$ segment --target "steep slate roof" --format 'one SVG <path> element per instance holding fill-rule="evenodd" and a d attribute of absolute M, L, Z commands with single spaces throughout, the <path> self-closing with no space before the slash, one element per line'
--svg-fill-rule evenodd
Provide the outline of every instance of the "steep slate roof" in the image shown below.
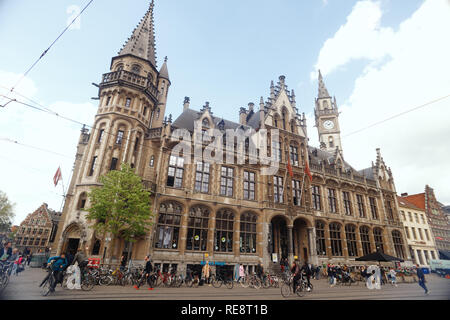
<path fill-rule="evenodd" d="M 159 73 L 159 77 L 162 78 L 166 79 L 170 81 L 167 65 L 167 58 L 166 56 L 163 64 L 161 68 Z"/>
<path fill-rule="evenodd" d="M 402 198 L 413 204 L 417 207 L 421 209 L 425 210 L 425 193 L 419 193 L 421 194 L 417 194 L 404 197 Z"/>
<path fill-rule="evenodd" d="M 141 20 L 138 26 L 134 29 L 131 37 L 127 41 L 121 50 L 120 49 L 119 55 L 124 55 L 129 54 L 137 56 L 143 59 L 148 60 L 156 69 L 156 49 L 155 44 L 154 23 L 153 16 L 154 0 L 152 0 L 149 8 L 145 15 Z"/>
<path fill-rule="evenodd" d="M 330 96 L 325 85 L 323 81 L 323 78 L 321 73 L 319 69 L 319 85 L 318 98 L 330 98 Z"/>
<path fill-rule="evenodd" d="M 327 151 L 322 150 L 318 148 L 310 146 L 308 146 L 309 153 L 311 161 L 311 163 L 315 164 L 319 164 L 319 161 L 323 162 L 324 160 L 327 164 L 329 163 L 334 164 L 336 159 L 334 154 Z M 344 167 L 347 169 L 351 169 L 354 173 L 358 173 L 358 171 L 353 168 L 348 162 L 344 161 Z"/>
<path fill-rule="evenodd" d="M 363 169 L 358 171 L 358 173 L 365 177 L 370 179 L 374 179 L 373 170 L 373 168 L 371 167 L 367 167 L 369 168 Z"/>
<path fill-rule="evenodd" d="M 183 128 L 188 130 L 192 132 L 194 131 L 194 121 L 198 120 L 202 116 L 203 112 L 193 110 L 193 109 L 188 108 L 183 111 L 179 117 L 173 122 L 172 126 L 176 128 Z M 243 126 L 244 130 L 250 128 L 250 126 L 237 123 L 217 117 L 211 116 L 215 126 L 218 127 L 219 122 L 224 121 L 224 130 L 229 129 L 235 130 L 241 126 Z"/>

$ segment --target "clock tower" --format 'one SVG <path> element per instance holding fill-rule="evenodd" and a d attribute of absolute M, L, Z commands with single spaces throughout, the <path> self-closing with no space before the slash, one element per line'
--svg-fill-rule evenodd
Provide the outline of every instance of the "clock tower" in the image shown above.
<path fill-rule="evenodd" d="M 322 150 L 334 153 L 337 147 L 342 155 L 342 149 L 340 133 L 340 128 L 338 119 L 339 115 L 335 98 L 332 99 L 328 92 L 327 88 L 325 86 L 320 70 L 319 71 L 319 84 L 318 97 L 315 101 L 315 119 L 319 137 L 320 147 Z"/>

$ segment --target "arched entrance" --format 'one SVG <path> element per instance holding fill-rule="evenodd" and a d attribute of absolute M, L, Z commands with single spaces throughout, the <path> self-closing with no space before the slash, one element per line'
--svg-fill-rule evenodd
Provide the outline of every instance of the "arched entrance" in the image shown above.
<path fill-rule="evenodd" d="M 309 247 L 308 230 L 308 226 L 306 221 L 302 219 L 297 219 L 294 221 L 293 232 L 293 246 L 294 256 L 297 256 L 302 263 L 309 260 Z"/>
<path fill-rule="evenodd" d="M 77 251 L 80 245 L 81 234 L 81 230 L 78 224 L 72 224 L 67 227 L 62 236 L 63 240 L 63 244 L 62 246 L 61 253 L 65 253 L 69 252 L 73 254 L 74 255 Z"/>
<path fill-rule="evenodd" d="M 285 218 L 280 216 L 275 216 L 271 221 L 269 233 L 271 237 L 270 249 L 273 259 L 273 254 L 276 254 L 278 262 L 282 259 L 288 259 L 289 249 L 288 245 L 289 241 L 287 223 Z"/>

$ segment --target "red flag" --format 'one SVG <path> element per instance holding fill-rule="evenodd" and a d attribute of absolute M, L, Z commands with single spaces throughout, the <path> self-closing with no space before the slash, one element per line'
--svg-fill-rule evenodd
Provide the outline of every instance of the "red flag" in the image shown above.
<path fill-rule="evenodd" d="M 60 167 L 59 166 L 55 174 L 53 179 L 55 186 L 56 187 L 60 179 L 62 179 L 62 176 Z"/>
<path fill-rule="evenodd" d="M 312 175 L 310 171 L 308 161 L 306 161 L 305 172 L 308 176 L 310 180 L 311 183 L 312 181 Z"/>
<path fill-rule="evenodd" d="M 293 172 L 292 167 L 290 161 L 290 157 L 288 157 L 287 169 L 291 178 L 293 178 Z"/>

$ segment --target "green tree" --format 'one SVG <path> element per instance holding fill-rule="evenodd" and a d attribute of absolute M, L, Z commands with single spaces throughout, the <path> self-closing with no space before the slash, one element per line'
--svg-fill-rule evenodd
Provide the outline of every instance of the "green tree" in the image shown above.
<path fill-rule="evenodd" d="M 9 230 L 12 224 L 12 220 L 13 220 L 15 215 L 13 210 L 14 208 L 14 204 L 10 202 L 7 196 L 4 192 L 0 191 L 0 232 L 4 232 Z"/>
<path fill-rule="evenodd" d="M 87 218 L 93 222 L 92 228 L 102 234 L 110 233 L 115 238 L 119 236 L 125 240 L 133 243 L 138 238 L 146 234 L 152 224 L 151 219 L 153 215 L 150 210 L 150 192 L 145 189 L 139 176 L 135 174 L 132 168 L 127 164 L 123 163 L 120 170 L 112 170 L 106 175 L 100 177 L 101 187 L 93 188 L 89 194 L 90 204 L 90 208 L 87 209 L 88 213 Z M 111 258 L 114 253 L 114 238 L 110 248 Z"/>

